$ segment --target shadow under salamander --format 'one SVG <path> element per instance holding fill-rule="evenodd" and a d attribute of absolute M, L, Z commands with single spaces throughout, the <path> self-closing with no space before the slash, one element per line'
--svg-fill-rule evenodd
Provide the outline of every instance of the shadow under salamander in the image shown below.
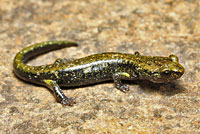
<path fill-rule="evenodd" d="M 185 88 L 181 85 L 180 85 L 178 81 L 176 81 L 168 83 L 154 83 L 150 81 L 144 80 L 137 80 L 135 81 L 127 81 L 125 82 L 129 84 L 130 85 L 139 85 L 139 86 L 143 92 L 151 92 L 149 93 L 157 92 L 162 95 L 167 96 L 172 96 L 179 93 L 184 92 Z"/>

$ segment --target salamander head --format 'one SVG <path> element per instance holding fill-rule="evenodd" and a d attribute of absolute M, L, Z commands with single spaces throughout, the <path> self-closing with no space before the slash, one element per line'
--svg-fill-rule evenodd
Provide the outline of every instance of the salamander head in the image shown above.
<path fill-rule="evenodd" d="M 179 78 L 183 75 L 184 71 L 184 67 L 178 62 L 178 57 L 174 55 L 170 55 L 169 57 L 152 57 L 152 58 L 148 64 L 149 65 L 143 65 L 143 69 L 147 71 L 146 72 L 145 74 L 142 74 L 142 76 L 148 76 L 145 79 L 149 80 L 155 83 L 161 83 L 170 82 Z"/>

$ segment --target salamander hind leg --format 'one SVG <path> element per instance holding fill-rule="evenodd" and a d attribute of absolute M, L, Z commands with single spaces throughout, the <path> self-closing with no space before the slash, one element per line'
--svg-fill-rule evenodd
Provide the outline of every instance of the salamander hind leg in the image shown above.
<path fill-rule="evenodd" d="M 64 58 L 64 59 L 59 58 L 55 60 L 54 64 L 57 64 L 64 63 L 74 60 L 73 58 L 68 59 Z"/>
<path fill-rule="evenodd" d="M 120 72 L 118 73 L 113 74 L 113 78 L 114 82 L 116 88 L 123 92 L 125 92 L 129 91 L 129 85 L 125 84 L 123 84 L 121 80 L 124 79 L 129 79 L 130 75 L 127 73 L 121 72 L 123 73 Z"/>
<path fill-rule="evenodd" d="M 62 88 L 61 90 L 59 86 L 55 81 L 51 80 L 47 79 L 49 80 L 44 80 L 45 84 L 46 82 L 47 87 L 51 89 L 54 93 L 57 100 L 59 102 L 64 105 L 72 106 L 76 103 L 73 98 L 69 98 L 65 96 L 62 90 Z"/>

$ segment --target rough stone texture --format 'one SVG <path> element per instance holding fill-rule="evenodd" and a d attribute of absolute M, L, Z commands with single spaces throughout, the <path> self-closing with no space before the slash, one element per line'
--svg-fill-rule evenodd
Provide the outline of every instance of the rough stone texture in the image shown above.
<path fill-rule="evenodd" d="M 0 133 L 73 133 L 162 133 L 200 133 L 200 26 L 200 0 L 194 0 L 111 0 L 107 1 L 101 0 L 22 0 L 0 0 L 0 7 L 0 92 Z M 52 94 L 44 87 L 24 82 L 15 77 L 12 66 L 12 61 L 16 53 L 23 48 L 31 44 L 48 40 L 73 40 L 81 45 L 77 48 L 67 48 L 45 54 L 31 61 L 29 65 L 40 65 L 54 62 L 55 58 L 77 58 L 100 52 L 113 51 L 133 53 L 137 51 L 144 55 L 154 55 L 167 56 L 173 53 L 177 55 L 185 68 L 185 73 L 180 79 L 175 82 L 166 84 L 155 84 L 141 81 L 131 82 L 131 91 L 127 93 L 123 93 L 114 88 L 112 83 L 105 83 L 83 87 L 72 90 L 64 90 L 65 94 L 75 97 L 77 104 L 72 107 L 64 107 L 60 104 L 56 102 Z"/>

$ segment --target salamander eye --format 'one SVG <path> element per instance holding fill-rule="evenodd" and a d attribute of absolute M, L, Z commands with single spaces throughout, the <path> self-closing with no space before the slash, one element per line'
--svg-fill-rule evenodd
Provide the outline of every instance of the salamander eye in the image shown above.
<path fill-rule="evenodd" d="M 170 75 L 170 71 L 168 70 L 166 70 L 162 73 L 165 75 Z"/>

